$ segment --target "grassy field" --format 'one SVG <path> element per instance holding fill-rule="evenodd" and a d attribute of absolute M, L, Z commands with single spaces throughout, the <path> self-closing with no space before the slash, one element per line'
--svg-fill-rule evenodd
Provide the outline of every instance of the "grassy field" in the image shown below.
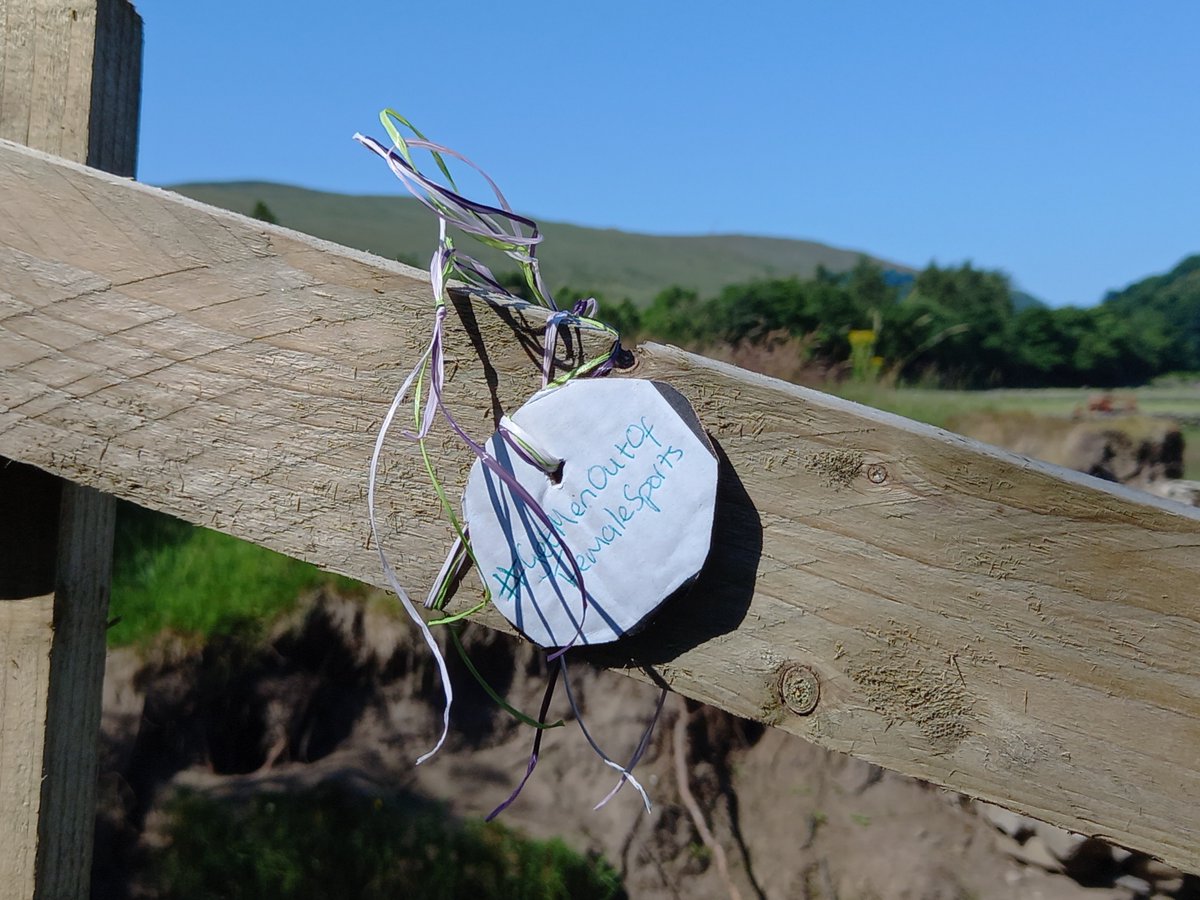
<path fill-rule="evenodd" d="M 120 504 L 111 591 L 109 645 L 144 644 L 165 629 L 200 639 L 216 631 L 262 626 L 293 607 L 303 592 L 329 583 L 345 593 L 365 590 L 358 582 L 326 573 L 311 565 L 240 540 L 128 504 Z"/>
<path fill-rule="evenodd" d="M 844 383 L 827 389 L 842 397 L 936 426 L 948 427 L 956 416 L 982 412 L 1028 412 L 1038 415 L 1066 417 L 1087 409 L 1089 399 L 1101 393 L 1093 389 L 1057 389 L 962 391 L 910 388 L 895 389 L 876 385 Z M 1192 385 L 1169 385 L 1111 391 L 1114 406 L 1119 409 L 1132 405 L 1140 414 L 1170 417 L 1179 422 L 1185 440 L 1184 478 L 1200 480 L 1200 387 Z"/>

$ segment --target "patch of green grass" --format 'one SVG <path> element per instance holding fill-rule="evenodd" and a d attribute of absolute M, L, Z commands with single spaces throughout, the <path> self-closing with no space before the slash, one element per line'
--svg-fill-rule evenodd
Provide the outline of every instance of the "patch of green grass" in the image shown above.
<path fill-rule="evenodd" d="M 708 865 L 713 855 L 711 850 L 701 842 L 690 842 L 687 848 L 688 853 L 691 858 Z"/>
<path fill-rule="evenodd" d="M 166 900 L 263 900 L 324 900 L 338 896 L 365 900 L 454 900 L 465 896 L 477 900 L 615 900 L 626 896 L 616 872 L 604 860 L 588 860 L 558 840 L 533 841 L 499 824 L 455 820 L 439 807 L 402 798 L 388 800 L 367 798 L 326 786 L 298 793 L 260 795 L 243 802 L 221 801 L 196 793 L 180 793 L 168 804 L 168 845 L 153 852 L 149 870 L 158 896 Z"/>
<path fill-rule="evenodd" d="M 1188 422 L 1200 419 L 1200 389 L 1188 386 L 1155 386 L 1107 391 L 1085 388 L 1011 389 L 980 391 L 945 390 L 907 387 L 895 388 L 879 385 L 847 383 L 824 388 L 841 397 L 941 427 L 953 415 L 974 412 L 997 411 L 1024 411 L 1041 415 L 1069 416 L 1078 410 L 1085 410 L 1089 400 L 1099 394 L 1111 393 L 1118 409 L 1131 401 L 1142 414 L 1172 416 Z"/>
<path fill-rule="evenodd" d="M 110 607 L 109 643 L 114 646 L 145 642 L 164 629 L 200 637 L 252 623 L 265 623 L 293 607 L 303 592 L 327 583 L 347 592 L 362 589 L 355 581 L 326 573 L 312 565 L 214 531 L 192 526 L 168 516 L 124 504 L 119 508 Z"/>
<path fill-rule="evenodd" d="M 918 421 L 942 427 L 948 419 L 967 409 L 976 410 L 989 408 L 982 401 L 983 394 L 967 397 L 967 392 L 943 391 L 915 388 L 894 389 L 875 385 L 846 383 L 827 387 L 829 391 L 847 399 Z"/>
<path fill-rule="evenodd" d="M 1140 415 L 1174 417 L 1180 424 L 1185 443 L 1184 479 L 1200 480 L 1200 390 L 1189 384 L 1163 384 L 1108 392 L 1085 388 L 1011 389 L 983 391 L 961 391 L 918 388 L 893 388 L 875 384 L 844 383 L 839 385 L 829 385 L 825 389 L 847 399 L 940 427 L 946 427 L 955 417 L 969 413 L 1022 411 L 1041 416 L 1069 417 L 1078 411 L 1086 410 L 1089 399 L 1103 393 L 1111 393 L 1118 410 L 1132 403 Z"/>

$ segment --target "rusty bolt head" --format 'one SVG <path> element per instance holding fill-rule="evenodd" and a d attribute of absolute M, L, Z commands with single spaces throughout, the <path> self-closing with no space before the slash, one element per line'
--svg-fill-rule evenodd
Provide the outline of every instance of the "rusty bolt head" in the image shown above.
<path fill-rule="evenodd" d="M 888 474 L 886 468 L 880 464 L 872 464 L 867 469 L 866 473 L 869 480 L 875 484 L 881 484 L 887 480 Z"/>
<path fill-rule="evenodd" d="M 778 682 L 779 699 L 790 711 L 798 715 L 808 715 L 816 708 L 819 698 L 819 681 L 815 672 L 807 666 L 795 663 L 787 663 L 780 671 Z"/>

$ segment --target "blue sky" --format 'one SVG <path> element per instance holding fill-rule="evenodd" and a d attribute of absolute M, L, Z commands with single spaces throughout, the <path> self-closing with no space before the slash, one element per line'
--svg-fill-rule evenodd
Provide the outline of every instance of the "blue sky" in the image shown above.
<path fill-rule="evenodd" d="M 349 139 L 356 130 L 383 137 L 376 113 L 393 105 L 430 136 L 470 156 L 498 181 L 515 207 L 544 219 L 657 233 L 747 233 L 815 239 L 915 266 L 964 262 L 1007 271 L 1019 286 L 1054 304 L 1084 304 L 1200 250 L 1200 53 L 1200 4 L 1187 0 L 1136 4 L 1118 0 L 1016 0 L 1000 3 L 838 0 L 749 3 L 603 2 L 321 3 L 134 0 L 146 26 L 139 179 L 152 183 L 262 179 L 350 193 L 398 194 L 400 187 L 377 159 Z"/>

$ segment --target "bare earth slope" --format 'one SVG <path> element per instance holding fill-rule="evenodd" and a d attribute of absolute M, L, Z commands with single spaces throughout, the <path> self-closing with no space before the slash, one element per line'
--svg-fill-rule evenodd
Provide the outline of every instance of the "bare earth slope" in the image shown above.
<path fill-rule="evenodd" d="M 1062 898 L 1132 898 L 1136 893 L 1113 882 L 1123 871 L 1107 871 L 1096 888 L 1011 857 L 1021 849 L 989 824 L 967 800 L 672 695 L 639 774 L 655 804 L 649 815 L 628 786 L 602 811 L 590 809 L 614 784 L 613 772 L 596 760 L 573 725 L 550 733 L 541 763 L 521 798 L 502 818 L 535 837 L 560 836 L 579 851 L 602 853 L 619 871 L 633 898 Z M 218 642 L 200 651 L 165 638 L 144 660 L 133 650 L 111 653 L 106 680 L 103 804 L 97 859 L 97 896 L 154 896 L 153 886 L 132 876 L 146 846 L 162 840 L 162 804 L 172 789 L 182 786 L 239 798 L 252 792 L 291 790 L 330 781 L 376 796 L 406 791 L 443 800 L 457 816 L 483 816 L 507 794 L 525 767 L 531 736 L 488 701 L 460 670 L 451 742 L 435 759 L 418 768 L 411 762 L 433 742 L 439 717 L 430 661 L 404 621 L 382 605 L 320 594 L 275 630 L 265 645 L 251 651 Z M 589 726 L 610 753 L 621 757 L 633 750 L 657 697 L 654 688 L 578 664 L 572 677 Z M 531 647 L 479 628 L 469 642 L 476 662 L 519 708 L 536 708 L 544 685 L 544 665 Z M 711 829 L 714 841 L 707 844 L 696 815 Z M 554 716 L 567 713 L 561 694 Z"/>

